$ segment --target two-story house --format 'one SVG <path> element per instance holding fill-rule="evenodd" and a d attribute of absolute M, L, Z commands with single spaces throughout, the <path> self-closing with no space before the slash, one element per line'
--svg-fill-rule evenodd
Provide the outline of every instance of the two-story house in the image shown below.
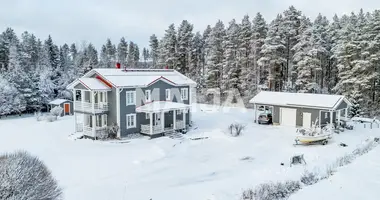
<path fill-rule="evenodd" d="M 157 136 L 169 131 L 186 129 L 191 121 L 191 109 L 192 97 L 194 97 L 196 83 L 192 80 L 178 72 L 171 69 L 132 69 L 109 68 L 105 69 L 94 69 L 67 86 L 67 88 L 73 91 L 74 97 L 73 106 L 74 104 L 75 131 L 82 132 L 86 136 L 92 138 L 97 138 L 106 131 L 107 126 L 114 124 L 119 126 L 117 137 L 121 138 L 133 133 L 139 133 L 151 136 Z"/>

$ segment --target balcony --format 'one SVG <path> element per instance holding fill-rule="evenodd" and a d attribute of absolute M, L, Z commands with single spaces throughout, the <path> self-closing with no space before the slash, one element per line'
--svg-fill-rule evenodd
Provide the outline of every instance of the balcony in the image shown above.
<path fill-rule="evenodd" d="M 98 103 L 94 103 L 78 101 L 75 101 L 74 104 L 74 110 L 77 111 L 87 113 L 92 113 L 94 114 L 107 112 L 108 110 L 109 104 L 104 102 Z"/>

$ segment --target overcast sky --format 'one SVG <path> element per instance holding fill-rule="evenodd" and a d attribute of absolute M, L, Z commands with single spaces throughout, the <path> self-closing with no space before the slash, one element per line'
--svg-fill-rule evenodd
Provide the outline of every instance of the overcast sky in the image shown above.
<path fill-rule="evenodd" d="M 149 36 L 154 33 L 160 37 L 164 34 L 164 30 L 172 23 L 179 24 L 184 18 L 194 24 L 195 31 L 203 31 L 208 24 L 214 25 L 217 20 L 221 19 L 226 25 L 233 17 L 239 22 L 246 13 L 253 18 L 257 12 L 261 12 L 267 21 L 273 20 L 276 15 L 292 5 L 313 19 L 319 12 L 331 18 L 336 13 L 340 15 L 353 11 L 357 11 L 362 7 L 365 12 L 380 8 L 380 0 L 260 0 L 189 0 L 185 1 L 179 0 L 66 0 L 59 1 L 53 0 L 0 0 L 0 28 L 1 32 L 7 27 L 12 27 L 19 35 L 26 30 L 44 40 L 50 33 L 54 41 L 58 44 L 86 41 L 94 44 L 99 48 L 109 38 L 116 43 L 123 35 L 128 40 L 135 41 L 142 48 L 148 46 Z"/>

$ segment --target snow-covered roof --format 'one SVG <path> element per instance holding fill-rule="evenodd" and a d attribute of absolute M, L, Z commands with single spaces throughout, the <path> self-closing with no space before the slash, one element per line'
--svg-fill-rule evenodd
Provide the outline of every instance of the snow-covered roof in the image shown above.
<path fill-rule="evenodd" d="M 142 106 L 136 108 L 136 112 L 156 112 L 174 110 L 185 109 L 190 107 L 190 105 L 181 103 L 173 102 L 161 101 L 157 101 L 155 102 L 149 103 Z"/>
<path fill-rule="evenodd" d="M 93 69 L 83 77 L 92 77 L 95 73 L 103 77 L 107 81 L 116 87 L 131 87 L 138 86 L 143 87 L 147 86 L 151 83 L 159 79 L 165 80 L 174 85 L 197 85 L 194 81 L 178 72 L 176 70 L 168 69 L 125 69 L 127 70 L 122 69 L 102 68 L 97 69 Z"/>
<path fill-rule="evenodd" d="M 261 91 L 253 98 L 248 102 L 257 104 L 276 105 L 300 107 L 319 108 L 330 109 L 335 110 L 338 105 L 343 101 L 346 101 L 350 105 L 349 101 L 346 100 L 344 96 L 340 95 L 336 95 L 304 93 L 293 93 L 279 92 Z"/>
<path fill-rule="evenodd" d="M 87 88 L 91 90 L 112 90 L 108 86 L 101 81 L 95 78 L 78 78 L 79 82 Z"/>
<path fill-rule="evenodd" d="M 54 105 L 59 105 L 65 102 L 70 101 L 71 100 L 63 99 L 56 99 L 52 101 L 47 104 Z"/>

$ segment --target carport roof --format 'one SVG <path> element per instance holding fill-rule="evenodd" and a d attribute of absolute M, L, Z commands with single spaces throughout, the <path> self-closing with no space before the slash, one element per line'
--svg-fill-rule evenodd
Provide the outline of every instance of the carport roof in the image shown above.
<path fill-rule="evenodd" d="M 254 97 L 248 102 L 256 104 L 273 105 L 283 106 L 296 107 L 303 107 L 319 109 L 324 109 L 335 110 L 340 105 L 342 101 L 345 101 L 349 106 L 353 105 L 342 95 L 315 94 L 313 93 L 295 93 L 277 92 L 261 91 Z"/>

